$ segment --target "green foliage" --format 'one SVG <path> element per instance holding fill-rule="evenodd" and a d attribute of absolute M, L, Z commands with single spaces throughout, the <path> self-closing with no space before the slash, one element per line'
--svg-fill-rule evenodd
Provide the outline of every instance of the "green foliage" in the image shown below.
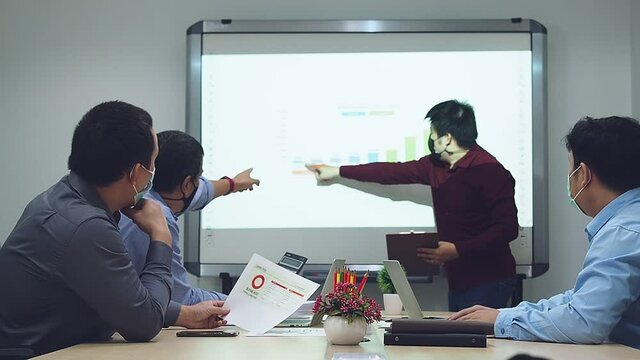
<path fill-rule="evenodd" d="M 386 268 L 384 266 L 378 273 L 377 277 L 377 281 L 379 289 L 383 294 L 395 294 L 396 290 Z M 402 270 L 406 275 L 406 270 L 401 266 Z"/>
<path fill-rule="evenodd" d="M 383 294 L 395 294 L 396 290 L 393 284 L 386 268 L 384 267 L 378 272 L 377 279 L 378 287 Z"/>

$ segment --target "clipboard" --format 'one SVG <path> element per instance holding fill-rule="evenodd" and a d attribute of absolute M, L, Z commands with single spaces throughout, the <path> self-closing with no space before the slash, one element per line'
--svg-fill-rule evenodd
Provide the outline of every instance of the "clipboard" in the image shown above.
<path fill-rule="evenodd" d="M 420 259 L 417 255 L 417 248 L 438 248 L 438 237 L 437 233 L 431 232 L 409 232 L 407 233 L 386 234 L 387 258 L 390 260 L 398 260 L 405 269 L 407 276 L 423 277 L 428 276 L 439 275 L 440 271 L 440 265 L 428 264 Z"/>

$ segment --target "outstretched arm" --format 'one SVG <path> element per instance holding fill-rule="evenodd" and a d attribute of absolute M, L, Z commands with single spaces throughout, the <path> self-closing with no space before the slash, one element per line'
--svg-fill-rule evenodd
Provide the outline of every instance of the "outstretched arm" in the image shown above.
<path fill-rule="evenodd" d="M 224 177 L 219 180 L 211 181 L 213 185 L 214 189 L 214 198 L 232 193 L 238 192 L 242 192 L 246 190 L 252 191 L 254 186 L 260 186 L 260 180 L 252 178 L 251 175 L 253 168 L 249 168 L 237 174 L 234 178 Z"/>
<path fill-rule="evenodd" d="M 390 162 L 378 162 L 359 165 L 334 167 L 323 164 L 307 164 L 306 167 L 315 174 L 317 181 L 324 181 L 343 178 L 366 182 L 372 182 L 382 184 L 419 184 L 430 185 L 433 172 L 433 165 L 429 156 L 413 161 L 392 163 Z"/>
<path fill-rule="evenodd" d="M 339 178 L 340 176 L 340 167 L 331 166 L 324 164 L 306 164 L 305 167 L 309 170 L 313 172 L 315 176 L 317 181 L 326 181 Z"/>

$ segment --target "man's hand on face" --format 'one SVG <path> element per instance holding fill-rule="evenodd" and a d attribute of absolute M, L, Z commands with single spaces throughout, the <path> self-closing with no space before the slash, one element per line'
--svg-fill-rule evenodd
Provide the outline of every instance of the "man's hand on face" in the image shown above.
<path fill-rule="evenodd" d="M 161 241 L 170 246 L 172 243 L 171 233 L 169 231 L 166 219 L 159 204 L 156 201 L 148 199 L 144 199 L 134 208 L 126 208 L 122 210 L 122 213 L 131 219 L 141 230 L 149 235 L 151 240 Z"/>

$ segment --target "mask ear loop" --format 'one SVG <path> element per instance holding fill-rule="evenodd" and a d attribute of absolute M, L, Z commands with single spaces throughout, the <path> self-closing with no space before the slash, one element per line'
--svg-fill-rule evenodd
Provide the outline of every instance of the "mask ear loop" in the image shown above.
<path fill-rule="evenodd" d="M 134 201 L 134 203 L 136 202 L 136 198 L 138 194 L 139 193 L 134 184 L 133 177 L 133 172 L 135 168 L 135 164 L 134 167 L 131 169 L 129 178 L 131 183 L 132 187 L 133 188 L 135 193 L 133 197 Z"/>
<path fill-rule="evenodd" d="M 445 147 L 443 151 L 440 154 L 443 152 L 445 152 L 450 156 L 454 154 L 455 153 L 460 153 L 465 151 L 451 151 L 447 150 L 447 148 L 450 144 L 451 145 L 452 140 L 450 139 L 448 143 Z M 442 135 L 445 136 L 447 135 Z"/>
<path fill-rule="evenodd" d="M 575 201 L 579 195 L 583 192 L 590 183 L 592 179 L 591 170 L 587 168 L 588 172 L 588 180 L 586 184 L 579 190 L 573 199 L 573 201 Z M 572 172 L 571 176 L 577 172 L 582 165 L 586 165 L 585 166 L 587 165 L 581 162 L 578 168 Z"/>
<path fill-rule="evenodd" d="M 447 145 L 444 147 L 443 152 L 445 152 L 449 155 L 451 155 L 455 152 L 452 152 L 446 149 L 448 148 L 448 147 L 451 143 L 451 139 L 450 139 Z"/>

